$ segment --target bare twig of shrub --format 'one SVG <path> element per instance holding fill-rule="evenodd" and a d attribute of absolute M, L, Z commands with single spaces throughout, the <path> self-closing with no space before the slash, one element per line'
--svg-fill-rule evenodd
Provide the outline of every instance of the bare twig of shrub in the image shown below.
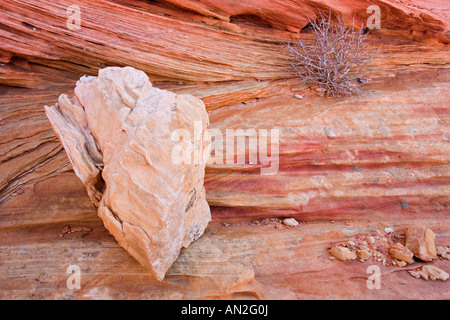
<path fill-rule="evenodd" d="M 342 18 L 338 17 L 336 22 L 332 22 L 330 13 L 329 17 L 320 16 L 317 20 L 310 20 L 310 25 L 315 36 L 314 42 L 310 45 L 307 44 L 297 36 L 298 42 L 296 43 L 287 45 L 291 58 L 290 62 L 293 72 L 300 77 L 303 81 L 316 85 L 324 91 L 325 96 L 332 96 L 337 99 L 343 96 L 356 94 L 360 92 L 356 86 L 356 84 L 351 82 L 350 74 L 354 72 L 360 72 L 367 62 L 375 56 L 377 52 L 369 49 L 366 40 L 367 34 L 365 34 L 363 26 L 361 26 L 360 30 L 356 30 L 354 19 L 351 26 L 346 26 Z"/>

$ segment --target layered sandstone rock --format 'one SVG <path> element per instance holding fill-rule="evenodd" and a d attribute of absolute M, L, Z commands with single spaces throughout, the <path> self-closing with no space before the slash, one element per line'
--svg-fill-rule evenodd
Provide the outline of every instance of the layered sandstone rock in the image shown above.
<path fill-rule="evenodd" d="M 46 108 L 46 113 L 70 160 L 75 172 L 84 184 L 92 201 L 98 208 L 98 213 L 107 228 L 124 248 L 141 263 L 150 268 L 159 280 L 163 279 L 166 272 L 178 256 L 181 247 L 186 247 L 202 235 L 210 219 L 210 210 L 205 198 L 203 183 L 205 162 L 177 162 L 173 156 L 177 146 L 171 135 L 178 130 L 194 131 L 194 123 L 200 123 L 201 138 L 209 123 L 207 113 L 201 101 L 189 95 L 179 95 L 153 87 L 144 72 L 129 67 L 100 70 L 98 77 L 81 77 L 75 89 L 75 96 L 72 100 L 66 95 L 61 95 L 57 104 Z M 197 147 L 207 147 L 211 141 L 200 140 Z M 194 151 L 191 147 L 181 151 L 188 153 Z M 195 143 L 194 139 L 182 143 Z"/>
<path fill-rule="evenodd" d="M 0 140 L 0 296 L 8 298 L 119 299 L 239 298 L 356 299 L 450 299 L 446 283 L 438 281 L 422 284 L 407 273 L 405 269 L 422 267 L 417 260 L 401 269 L 376 262 L 382 273 L 382 290 L 369 290 L 367 286 L 369 255 L 380 245 L 376 235 L 367 237 L 367 248 L 354 253 L 365 263 L 330 261 L 326 248 L 333 241 L 348 243 L 349 238 L 389 227 L 398 230 L 408 225 L 427 225 L 436 235 L 436 245 L 447 246 L 450 240 L 449 219 L 449 91 L 450 75 L 448 47 L 449 1 L 390 0 L 376 1 L 357 0 L 327 1 L 262 1 L 183 0 L 151 1 L 124 0 L 72 1 L 2 0 L 0 4 Z M 83 74 L 96 75 L 103 67 L 127 65 L 146 71 L 154 86 L 178 93 L 189 93 L 201 99 L 207 107 L 212 128 L 225 133 L 225 129 L 280 129 L 279 170 L 275 175 L 260 175 L 260 164 L 206 166 L 205 188 L 213 219 L 202 237 L 182 252 L 161 282 L 150 277 L 151 273 L 120 247 L 103 225 L 46 117 L 42 106 L 54 104 L 61 93 L 72 94 L 76 82 Z M 338 102 L 322 98 L 288 73 L 284 44 L 296 38 L 290 31 L 298 31 L 308 23 L 306 15 L 314 17 L 320 10 L 340 14 L 349 22 L 355 14 L 359 24 L 371 15 L 366 10 L 373 3 L 381 8 L 381 29 L 372 30 L 368 36 L 370 46 L 381 48 L 378 58 L 369 64 L 364 93 Z M 67 266 L 76 263 L 82 270 L 82 289 L 67 291 Z M 81 29 L 68 29 L 68 6 L 80 7 Z M 296 228 L 277 223 L 288 217 L 294 218 L 302 224 Z M 432 263 L 448 273 L 448 260 L 434 259 Z M 74 232 L 59 236 L 67 227 L 91 232 Z M 305 28 L 298 36 L 307 40 L 312 38 Z M 385 251 L 382 258 L 390 259 L 389 251 Z"/>
<path fill-rule="evenodd" d="M 0 5 L 0 18 L 3 23 L 0 62 L 6 65 L 0 69 L 0 83 L 29 87 L 36 87 L 42 77 L 31 70 L 24 58 L 38 64 L 49 65 L 57 69 L 93 74 L 106 65 L 128 65 L 136 67 L 157 79 L 189 81 L 218 81 L 256 79 L 276 79 L 290 75 L 284 67 L 287 53 L 279 46 L 292 39 L 286 30 L 297 32 L 308 24 L 308 16 L 312 19 L 321 11 L 343 16 L 349 23 L 355 15 L 359 23 L 365 23 L 372 13 L 366 10 L 375 2 L 366 0 L 338 1 L 326 2 L 317 0 L 296 2 L 285 0 L 275 3 L 265 0 L 254 0 L 242 2 L 215 0 L 164 0 L 171 5 L 133 0 L 121 1 L 101 0 L 97 1 L 79 0 L 75 5 L 72 0 L 60 0 L 57 4 L 49 0 L 4 0 Z M 426 7 L 418 0 L 398 1 L 375 1 L 380 8 L 381 28 L 374 33 L 396 34 L 407 38 L 449 44 L 449 25 L 448 4 L 444 1 L 435 1 Z M 70 27 L 74 22 L 74 11 L 68 11 L 74 5 L 79 16 L 80 27 Z M 427 55 L 421 55 L 416 57 L 427 61 Z"/>
<path fill-rule="evenodd" d="M 362 0 L 358 1 L 350 0 L 325 1 L 315 0 L 294 2 L 290 1 L 277 1 L 275 6 L 271 0 L 250 0 L 241 2 L 218 0 L 163 0 L 180 7 L 188 9 L 208 17 L 212 17 L 226 22 L 244 20 L 246 19 L 256 24 L 269 25 L 273 27 L 286 29 L 297 32 L 308 23 L 308 18 L 315 19 L 319 10 L 343 15 L 349 19 L 354 17 L 365 22 L 368 16 L 374 12 L 373 5 L 378 7 L 384 29 L 390 29 L 405 34 L 410 33 L 420 37 L 440 32 L 445 33 L 450 29 L 447 7 L 443 2 L 434 0 L 427 6 L 423 6 L 419 0 L 406 0 L 374 1 Z"/>

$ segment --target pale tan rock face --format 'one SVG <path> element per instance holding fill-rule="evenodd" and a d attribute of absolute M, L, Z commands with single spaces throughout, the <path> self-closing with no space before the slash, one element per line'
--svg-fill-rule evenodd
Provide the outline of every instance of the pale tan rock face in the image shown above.
<path fill-rule="evenodd" d="M 390 249 L 390 253 L 393 258 L 399 260 L 399 261 L 410 262 L 413 257 L 413 253 L 406 247 L 399 243 L 397 243 Z"/>
<path fill-rule="evenodd" d="M 98 77 L 81 77 L 75 89 L 75 98 L 71 99 L 62 94 L 57 105 L 46 108 L 46 113 L 55 132 L 66 150 L 75 172 L 85 185 L 92 201 L 98 208 L 98 213 L 108 230 L 126 250 L 142 264 L 151 269 L 157 279 L 162 280 L 166 272 L 178 256 L 181 247 L 186 247 L 202 235 L 210 219 L 210 210 L 205 198 L 205 192 L 203 188 L 205 160 L 194 162 L 193 151 L 191 161 L 173 161 L 173 154 L 180 142 L 173 138 L 173 133 L 183 129 L 190 133 L 191 141 L 183 141 L 203 150 L 210 146 L 210 138 L 193 141 L 198 136 L 203 138 L 209 124 L 208 116 L 202 101 L 190 95 L 177 95 L 171 92 L 154 88 L 145 73 L 130 67 L 121 68 L 111 67 L 100 70 Z M 187 155 L 195 149 L 185 149 Z M 198 129 L 196 134 L 194 128 L 196 122 Z"/>
<path fill-rule="evenodd" d="M 423 261 L 431 261 L 437 257 L 436 253 L 435 242 L 435 236 L 434 232 L 430 229 L 423 226 L 417 227 L 409 227 L 406 232 L 406 246 L 415 256 Z"/>

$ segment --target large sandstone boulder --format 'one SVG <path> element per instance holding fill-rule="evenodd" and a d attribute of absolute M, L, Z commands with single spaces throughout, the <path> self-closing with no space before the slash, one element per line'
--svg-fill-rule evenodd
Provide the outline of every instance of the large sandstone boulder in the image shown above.
<path fill-rule="evenodd" d="M 51 107 L 46 106 L 46 113 L 54 130 L 66 150 L 75 172 L 85 185 L 92 201 L 98 208 L 98 213 L 108 230 L 126 250 L 142 264 L 151 269 L 157 279 L 162 280 L 167 270 L 177 258 L 181 248 L 186 247 L 202 235 L 210 219 L 210 210 L 206 200 L 203 186 L 205 161 L 189 161 L 189 153 L 210 147 L 210 140 L 206 134 L 209 122 L 204 104 L 198 99 L 190 95 L 179 95 L 153 87 L 145 73 L 129 67 L 121 68 L 111 67 L 100 70 L 98 77 L 82 77 L 77 83 L 73 100 L 66 95 L 61 95 L 57 104 Z M 178 131 L 189 133 L 191 141 L 180 141 Z M 187 147 L 181 148 L 181 142 Z M 198 132 L 194 133 L 194 125 Z"/>

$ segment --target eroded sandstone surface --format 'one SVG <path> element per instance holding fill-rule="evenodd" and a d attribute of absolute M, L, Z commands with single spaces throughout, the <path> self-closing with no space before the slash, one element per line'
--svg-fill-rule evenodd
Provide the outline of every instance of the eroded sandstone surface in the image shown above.
<path fill-rule="evenodd" d="M 58 104 L 44 108 L 54 130 L 64 147 L 75 172 L 86 187 L 89 195 L 106 227 L 122 246 L 143 265 L 149 267 L 159 281 L 163 279 L 166 272 L 178 256 L 181 247 L 186 247 L 202 235 L 210 219 L 210 210 L 206 201 L 203 183 L 205 162 L 195 163 L 176 163 L 172 157 L 176 144 L 172 139 L 172 134 L 178 130 L 191 130 L 193 139 L 195 122 L 200 124 L 201 138 L 209 125 L 208 115 L 202 101 L 190 95 L 177 95 L 171 92 L 154 88 L 145 73 L 130 67 L 122 68 L 111 67 L 100 70 L 98 77 L 81 77 L 75 89 L 75 96 L 72 100 L 66 95 L 60 95 Z M 208 140 L 198 147 L 205 147 L 210 144 Z"/>
<path fill-rule="evenodd" d="M 296 1 L 263 1 L 181 0 L 151 1 L 120 0 L 78 1 L 81 21 L 80 29 L 68 29 L 67 9 L 74 1 L 3 0 L 0 4 L 0 84 L 0 246 L 2 261 L 0 268 L 0 295 L 7 298 L 122 299 L 186 298 L 403 299 L 450 299 L 447 281 L 421 281 L 407 273 L 431 264 L 449 274 L 448 249 L 450 240 L 449 85 L 449 1 L 388 0 Z M 260 164 L 207 165 L 205 176 L 206 199 L 211 207 L 212 220 L 201 238 L 183 250 L 162 281 L 158 281 L 120 246 L 105 227 L 46 117 L 43 106 L 55 104 L 60 94 L 72 95 L 76 83 L 82 75 L 95 76 L 106 66 L 130 66 L 145 71 L 154 86 L 178 94 L 189 93 L 202 100 L 206 107 L 212 128 L 223 132 L 227 129 L 280 129 L 279 171 L 272 175 L 261 176 Z M 367 66 L 362 95 L 336 101 L 320 97 L 317 92 L 291 75 L 287 69 L 285 43 L 298 37 L 308 40 L 312 35 L 303 27 L 321 11 L 343 15 L 348 22 L 355 16 L 358 23 L 368 19 L 367 7 L 377 4 L 381 11 L 381 28 L 372 30 L 368 36 L 371 48 L 380 48 L 379 56 Z M 376 231 L 388 228 L 405 231 L 407 226 L 428 226 L 435 235 L 437 259 L 428 262 L 396 260 L 396 266 L 386 266 L 372 256 L 377 249 Z M 374 242 L 354 250 L 358 259 L 343 262 L 329 260 L 329 243 L 357 242 L 357 235 L 372 235 Z M 67 290 L 67 267 L 73 264 L 80 266 L 83 277 L 80 291 Z M 373 291 L 367 287 L 367 268 L 373 263 L 380 267 L 382 288 Z M 294 218 L 300 224 L 294 228 L 278 222 Z M 383 243 L 383 254 L 390 263 L 390 243 Z"/>

